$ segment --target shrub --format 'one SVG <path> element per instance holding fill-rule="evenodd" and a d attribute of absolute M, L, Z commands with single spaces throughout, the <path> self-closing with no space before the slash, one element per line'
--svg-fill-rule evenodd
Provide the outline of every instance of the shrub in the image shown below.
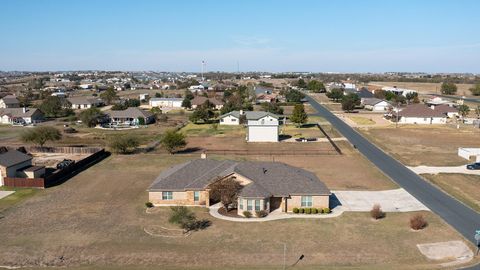
<path fill-rule="evenodd" d="M 181 223 L 181 228 L 185 230 L 185 232 L 196 231 L 204 229 L 210 226 L 211 225 L 211 221 L 206 219 L 198 220 L 195 219 L 182 224 Z"/>
<path fill-rule="evenodd" d="M 305 209 L 304 208 L 300 208 L 299 211 L 299 213 L 303 214 L 305 211 Z"/>
<path fill-rule="evenodd" d="M 56 141 L 60 140 L 62 136 L 61 132 L 57 129 L 53 127 L 49 126 L 40 126 L 32 129 L 27 130 L 22 133 L 21 136 L 22 141 L 28 143 L 33 143 L 39 145 L 41 148 L 48 141 Z"/>
<path fill-rule="evenodd" d="M 305 214 L 311 214 L 312 209 L 310 208 L 306 208 L 305 210 Z"/>
<path fill-rule="evenodd" d="M 108 143 L 113 152 L 120 154 L 126 154 L 132 152 L 140 145 L 140 141 L 139 140 L 136 136 L 129 134 L 125 135 L 123 135 L 111 136 Z"/>
<path fill-rule="evenodd" d="M 171 208 L 172 212 L 170 213 L 169 222 L 175 224 L 179 224 L 181 225 L 192 221 L 196 219 L 195 215 L 191 210 L 184 206 L 172 206 Z"/>
<path fill-rule="evenodd" d="M 323 213 L 323 209 L 322 208 L 318 208 L 317 210 L 319 214 L 322 214 Z"/>
<path fill-rule="evenodd" d="M 410 225 L 411 229 L 416 230 L 420 230 L 428 226 L 428 223 L 423 216 L 424 215 L 418 214 L 417 214 L 410 218 Z"/>
<path fill-rule="evenodd" d="M 293 208 L 293 213 L 298 214 L 299 213 L 299 209 L 297 208 Z"/>
<path fill-rule="evenodd" d="M 147 208 L 152 208 L 154 206 L 152 202 L 146 202 L 145 205 Z"/>
<path fill-rule="evenodd" d="M 268 214 L 268 212 L 264 210 L 260 210 L 262 211 L 257 211 L 255 212 L 256 216 L 256 217 L 261 218 L 266 217 Z"/>
<path fill-rule="evenodd" d="M 385 213 L 381 210 L 381 206 L 379 204 L 375 204 L 372 208 L 370 212 L 371 217 L 376 220 L 380 219 L 385 217 Z"/>
<path fill-rule="evenodd" d="M 317 208 L 313 208 L 311 209 L 312 213 L 313 214 L 317 214 L 318 212 Z"/>
<path fill-rule="evenodd" d="M 243 215 L 247 218 L 251 218 L 252 217 L 252 213 L 249 211 L 243 211 Z"/>
<path fill-rule="evenodd" d="M 330 209 L 331 208 L 325 207 L 327 208 L 323 208 L 323 213 L 327 214 L 331 212 Z"/>

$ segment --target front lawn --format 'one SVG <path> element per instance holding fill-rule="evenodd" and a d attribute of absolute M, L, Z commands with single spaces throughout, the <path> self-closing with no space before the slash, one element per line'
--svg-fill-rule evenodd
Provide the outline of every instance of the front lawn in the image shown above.
<path fill-rule="evenodd" d="M 242 125 L 221 125 L 217 123 L 209 124 L 195 124 L 190 122 L 186 126 L 181 129 L 182 132 L 188 136 L 222 136 L 245 137 L 245 127 Z"/>
<path fill-rule="evenodd" d="M 349 118 L 358 125 L 374 125 L 376 122 L 371 119 L 363 117 L 355 116 L 348 116 L 348 118 Z"/>

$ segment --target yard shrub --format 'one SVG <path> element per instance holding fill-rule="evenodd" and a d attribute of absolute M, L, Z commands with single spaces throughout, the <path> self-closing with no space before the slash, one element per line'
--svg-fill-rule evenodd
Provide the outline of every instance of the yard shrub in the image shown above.
<path fill-rule="evenodd" d="M 331 208 L 325 207 L 327 208 L 323 208 L 323 213 L 327 214 L 331 212 L 330 209 Z"/>
<path fill-rule="evenodd" d="M 379 204 L 375 204 L 372 208 L 370 212 L 371 217 L 376 220 L 384 218 L 386 215 L 382 210 L 380 205 Z"/>
<path fill-rule="evenodd" d="M 152 208 L 154 206 L 153 203 L 149 202 L 146 202 L 145 205 L 147 208 Z"/>
<path fill-rule="evenodd" d="M 191 231 L 195 231 L 207 228 L 211 225 L 211 221 L 205 219 L 197 220 L 195 214 L 188 208 L 184 206 L 172 206 L 171 209 L 172 211 L 169 218 L 170 223 L 178 224 L 184 231 L 186 233 Z"/>
<path fill-rule="evenodd" d="M 312 210 L 311 208 L 306 208 L 305 210 L 305 214 L 311 214 Z"/>
<path fill-rule="evenodd" d="M 299 213 L 299 209 L 297 208 L 293 208 L 293 213 L 298 214 Z"/>
<path fill-rule="evenodd" d="M 211 221 L 206 219 L 198 220 L 195 219 L 187 222 L 183 224 L 181 224 L 182 229 L 186 230 L 185 231 L 185 232 L 196 231 L 204 229 L 210 226 L 211 225 Z"/>
<path fill-rule="evenodd" d="M 410 225 L 411 229 L 416 230 L 420 230 L 428 226 L 428 223 L 423 216 L 424 215 L 418 214 L 416 214 L 410 218 Z"/>
<path fill-rule="evenodd" d="M 266 217 L 268 214 L 268 212 L 264 210 L 260 210 L 262 211 L 257 211 L 255 212 L 256 216 L 256 217 L 261 218 Z"/>
<path fill-rule="evenodd" d="M 318 212 L 317 208 L 313 208 L 311 209 L 312 213 L 313 214 L 317 214 Z"/>
<path fill-rule="evenodd" d="M 305 209 L 304 208 L 300 208 L 299 211 L 299 213 L 303 214 L 305 211 Z"/>
<path fill-rule="evenodd" d="M 247 218 L 251 218 L 252 217 L 252 213 L 248 211 L 243 211 L 243 215 Z"/>
<path fill-rule="evenodd" d="M 320 214 L 324 213 L 323 212 L 323 209 L 321 208 L 317 208 L 317 212 Z"/>

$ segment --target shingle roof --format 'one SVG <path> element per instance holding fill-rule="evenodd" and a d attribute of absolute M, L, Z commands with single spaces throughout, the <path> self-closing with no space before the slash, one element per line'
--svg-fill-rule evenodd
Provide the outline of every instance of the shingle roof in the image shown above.
<path fill-rule="evenodd" d="M 209 100 L 211 104 L 216 105 L 223 105 L 224 103 L 224 102 L 215 98 L 209 98 L 202 96 L 196 96 L 191 100 L 191 104 L 194 105 L 202 105 L 208 100 Z"/>
<path fill-rule="evenodd" d="M 204 189 L 211 183 L 220 178 L 225 177 L 233 173 L 239 174 L 252 181 L 243 188 L 240 195 L 244 197 L 262 197 L 279 196 L 300 195 L 304 194 L 313 195 L 329 195 L 330 191 L 317 177 L 316 175 L 308 171 L 282 163 L 276 162 L 239 162 L 228 160 L 219 161 L 210 159 L 197 159 L 173 167 L 161 173 L 152 184 L 149 189 L 151 191 L 159 191 L 164 190 L 171 191 L 200 190 Z"/>
<path fill-rule="evenodd" d="M 4 103 L 8 105 L 18 104 L 20 103 L 18 99 L 17 100 L 16 96 L 12 95 L 6 95 L 8 96 L 4 96 L 1 100 L 3 100 Z"/>
<path fill-rule="evenodd" d="M 40 110 L 36 108 L 3 108 L 4 109 L 0 109 L 0 116 L 7 115 L 8 115 L 11 117 L 30 117 L 36 113 L 41 113 L 41 111 Z M 24 110 L 24 109 L 25 109 L 25 113 Z"/>
<path fill-rule="evenodd" d="M 79 97 L 71 97 L 66 99 L 72 104 L 97 104 L 102 103 L 102 100 L 100 98 L 90 97 L 81 96 Z"/>
<path fill-rule="evenodd" d="M 441 112 L 445 114 L 451 112 L 457 112 L 458 114 L 458 109 L 451 106 L 445 105 L 447 104 L 443 104 L 441 105 L 437 105 L 433 106 L 433 110 Z"/>
<path fill-rule="evenodd" d="M 245 111 L 244 113 L 247 120 L 255 120 L 268 116 L 270 116 L 276 119 L 280 118 L 279 117 L 278 115 L 268 112 L 262 111 Z M 237 118 L 241 117 L 240 116 L 240 112 L 238 111 L 234 111 L 227 113 L 220 116 L 218 117 L 221 118 L 231 115 Z"/>
<path fill-rule="evenodd" d="M 146 118 L 151 117 L 155 114 L 151 113 L 153 112 L 142 110 L 136 107 L 129 107 L 128 109 L 122 110 L 115 111 L 115 110 L 106 112 L 111 116 L 109 117 L 116 118 L 133 118 L 135 119 L 139 117 L 143 117 Z"/>
<path fill-rule="evenodd" d="M 445 115 L 442 111 L 432 109 L 427 106 L 423 104 L 411 104 L 413 105 L 408 105 L 407 107 L 400 111 L 398 115 L 404 117 L 420 117 L 425 118 L 434 117 L 436 118 L 441 117 L 445 117 Z"/>
<path fill-rule="evenodd" d="M 150 101 L 183 101 L 183 99 L 181 98 L 151 98 Z"/>
<path fill-rule="evenodd" d="M 375 105 L 383 101 L 384 101 L 384 100 L 376 98 L 364 98 L 363 100 L 363 104 L 366 105 L 374 106 Z"/>
<path fill-rule="evenodd" d="M 0 165 L 5 167 L 9 167 L 32 159 L 32 157 L 16 150 L 10 150 L 8 151 L 0 154 Z"/>

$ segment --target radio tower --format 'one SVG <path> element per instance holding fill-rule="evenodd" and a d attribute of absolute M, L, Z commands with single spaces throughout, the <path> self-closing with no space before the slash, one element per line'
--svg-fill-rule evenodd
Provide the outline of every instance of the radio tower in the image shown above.
<path fill-rule="evenodd" d="M 202 59 L 201 72 L 202 81 L 204 81 L 204 73 L 206 65 L 205 61 L 203 60 Z"/>

